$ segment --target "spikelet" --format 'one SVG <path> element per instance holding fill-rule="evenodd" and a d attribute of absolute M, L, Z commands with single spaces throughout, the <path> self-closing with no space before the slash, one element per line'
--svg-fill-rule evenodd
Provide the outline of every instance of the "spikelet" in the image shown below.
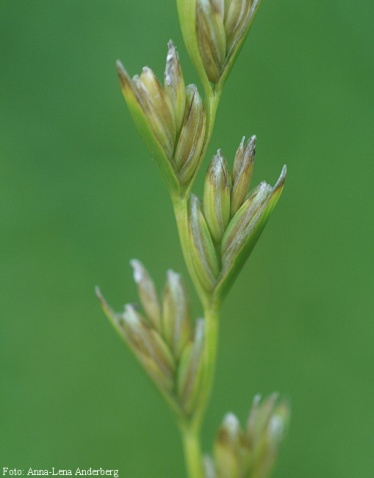
<path fill-rule="evenodd" d="M 283 168 L 280 176 L 274 187 L 263 182 L 249 194 L 248 190 L 252 179 L 256 139 L 253 135 L 246 144 L 243 137 L 235 155 L 232 176 L 228 168 L 226 160 L 219 150 L 210 163 L 205 177 L 203 207 L 196 196 L 191 195 L 189 212 L 190 250 L 196 274 L 203 289 L 219 298 L 223 298 L 229 289 L 256 243 L 282 192 L 286 176 L 286 167 Z"/>
<path fill-rule="evenodd" d="M 214 478 L 238 478 L 247 477 L 268 478 L 273 470 L 280 446 L 284 438 L 289 420 L 289 408 L 287 402 L 279 400 L 278 394 L 274 394 L 262 401 L 259 395 L 254 398 L 247 422 L 247 426 L 243 430 L 235 414 L 229 413 L 225 416 L 216 435 L 214 446 L 214 460 L 210 458 L 206 459 L 206 469 Z"/>
<path fill-rule="evenodd" d="M 199 167 L 201 160 L 201 155 L 205 137 L 206 117 L 202 100 L 195 85 L 185 86 L 183 75 L 176 48 L 173 43 L 169 40 L 164 77 L 164 88 L 149 67 L 144 67 L 140 75 L 136 75 L 131 79 L 121 62 L 117 61 L 117 69 L 123 94 L 135 124 L 140 134 L 157 164 L 171 194 L 183 192 L 193 179 Z"/>
<path fill-rule="evenodd" d="M 213 84 L 217 84 L 225 80 L 231 69 L 249 30 L 261 0 L 177 0 L 179 18 L 185 43 L 191 59 L 203 83 L 209 82 Z"/>
<path fill-rule="evenodd" d="M 205 319 L 199 319 L 193 324 L 191 317 L 188 292 L 181 276 L 172 270 L 167 271 L 167 277 L 162 299 L 162 308 L 152 279 L 148 271 L 139 260 L 133 259 L 131 263 L 134 274 L 134 280 L 137 286 L 140 300 L 144 311 L 144 316 L 135 305 L 127 304 L 122 313 L 115 313 L 105 300 L 98 288 L 96 292 L 105 313 L 144 369 L 181 417 L 188 420 L 192 417 L 198 404 L 201 388 L 201 379 L 203 371 L 203 359 L 205 340 Z"/>

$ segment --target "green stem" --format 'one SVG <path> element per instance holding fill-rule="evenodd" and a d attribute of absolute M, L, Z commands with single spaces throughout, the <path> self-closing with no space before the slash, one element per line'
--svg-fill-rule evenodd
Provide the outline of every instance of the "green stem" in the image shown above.
<path fill-rule="evenodd" d="M 216 114 L 218 106 L 222 91 L 221 88 L 218 87 L 213 90 L 211 94 L 206 96 L 205 101 L 205 109 L 207 117 L 207 129 L 206 136 L 203 153 L 204 157 L 211 138 L 214 126 Z"/>
<path fill-rule="evenodd" d="M 204 309 L 206 309 L 209 303 L 209 295 L 201 288 L 199 279 L 196 274 L 193 266 L 190 254 L 190 249 L 188 237 L 188 200 L 190 195 L 190 191 L 198 170 L 197 170 L 194 175 L 187 190 L 181 196 L 177 194 L 171 196 L 180 240 L 184 259 L 189 273 Z M 222 90 L 220 88 L 206 90 L 205 106 L 207 125 L 203 149 L 201 155 L 201 159 L 200 166 L 207 152 L 213 130 L 217 110 Z"/>
<path fill-rule="evenodd" d="M 202 457 L 201 451 L 200 440 L 200 430 L 193 427 L 181 427 L 181 433 L 186 464 L 188 474 L 188 478 L 203 478 L 204 476 Z"/>
<path fill-rule="evenodd" d="M 193 181 L 192 179 L 190 185 L 183 195 L 171 196 L 183 255 L 188 271 L 204 310 L 205 326 L 204 369 L 202 383 L 201 398 L 191 421 L 182 423 L 180 427 L 183 443 L 185 457 L 189 478 L 204 478 L 202 455 L 200 441 L 200 431 L 205 411 L 212 391 L 217 349 L 218 335 L 218 319 L 219 303 L 215 301 L 213 295 L 205 290 L 201 285 L 192 261 L 189 238 L 188 201 Z M 205 106 L 207 125 L 204 144 L 201 156 L 203 160 L 208 148 L 212 134 L 217 110 L 221 94 L 221 88 L 206 90 Z"/>
<path fill-rule="evenodd" d="M 188 271 L 204 309 L 205 326 L 206 348 L 209 354 L 209 359 L 205 360 L 207 372 L 213 371 L 214 367 L 218 337 L 218 314 L 220 303 L 212 298 L 210 294 L 206 292 L 201 285 L 192 262 L 192 258 L 190 252 L 189 239 L 187 198 L 173 200 L 174 209 L 178 231 L 183 254 Z M 212 376 L 207 378 L 212 381 Z"/>
<path fill-rule="evenodd" d="M 206 326 L 205 331 L 204 366 L 204 375 L 202 381 L 202 387 L 199 405 L 194 412 L 193 419 L 189 422 L 181 422 L 180 427 L 184 450 L 186 465 L 188 473 L 188 478 L 204 478 L 203 461 L 200 440 L 200 432 L 203 418 L 212 390 L 214 378 L 218 337 L 218 313 L 219 305 L 216 303 L 211 303 L 208 307 L 204 309 L 205 321 Z"/>
<path fill-rule="evenodd" d="M 192 421 L 182 426 L 181 430 L 184 446 L 185 458 L 189 475 L 189 478 L 202 478 L 202 456 L 199 438 L 201 426 L 206 408 L 212 391 L 216 360 L 218 337 L 218 313 L 220 304 L 216 301 L 201 287 L 200 282 L 193 265 L 189 247 L 188 212 L 187 198 L 175 198 L 173 202 L 178 231 L 184 257 L 192 282 L 193 282 L 204 309 L 205 327 L 204 370 L 202 382 L 201 398 L 199 404 L 194 413 Z"/>
<path fill-rule="evenodd" d="M 219 311 L 220 305 L 216 302 L 211 302 L 208 306 L 204 308 L 205 326 L 204 370 L 205 370 L 203 381 L 203 387 L 202 396 L 199 408 L 196 411 L 195 419 L 199 425 L 202 423 L 203 417 L 211 395 L 214 381 L 215 370 L 219 333 Z"/>

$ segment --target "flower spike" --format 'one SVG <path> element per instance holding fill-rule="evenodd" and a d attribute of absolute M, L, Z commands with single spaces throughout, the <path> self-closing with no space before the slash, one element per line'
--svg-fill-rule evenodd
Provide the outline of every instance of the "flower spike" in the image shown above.
<path fill-rule="evenodd" d="M 138 130 L 158 166 L 172 196 L 184 193 L 191 184 L 201 163 L 205 137 L 206 117 L 202 100 L 195 85 L 185 85 L 177 51 L 173 43 L 169 40 L 164 77 L 164 88 L 149 67 L 143 67 L 140 76 L 136 75 L 131 79 L 120 62 L 116 63 L 123 94 Z"/>
<path fill-rule="evenodd" d="M 215 85 L 219 83 L 223 84 L 232 67 L 244 41 L 248 33 L 258 7 L 261 0 L 177 0 L 180 22 L 185 43 L 191 59 L 204 85 L 210 84 Z"/>

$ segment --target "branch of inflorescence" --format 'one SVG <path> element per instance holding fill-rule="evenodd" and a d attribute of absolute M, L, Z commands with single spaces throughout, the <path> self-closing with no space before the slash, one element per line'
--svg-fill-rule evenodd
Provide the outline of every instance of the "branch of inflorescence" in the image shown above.
<path fill-rule="evenodd" d="M 213 387 L 214 375 L 218 342 L 218 320 L 220 304 L 215 298 L 213 294 L 207 293 L 202 287 L 192 262 L 188 236 L 188 203 L 192 183 L 183 196 L 177 196 L 172 198 L 177 227 L 184 259 L 190 276 L 203 308 L 205 323 L 204 369 L 202 383 L 201 400 L 190 422 L 181 423 L 180 427 L 186 463 L 190 478 L 203 478 L 203 464 L 200 440 L 200 432 L 205 412 Z M 207 115 L 207 127 L 202 156 L 202 161 L 206 153 L 213 132 L 216 114 L 221 94 L 221 88 L 214 89 L 206 90 L 205 108 Z"/>

